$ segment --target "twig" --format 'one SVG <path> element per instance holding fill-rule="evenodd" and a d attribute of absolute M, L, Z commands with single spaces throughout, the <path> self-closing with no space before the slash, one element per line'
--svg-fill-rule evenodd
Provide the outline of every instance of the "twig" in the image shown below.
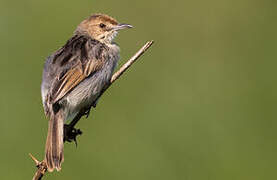
<path fill-rule="evenodd" d="M 96 107 L 97 103 L 97 102 L 104 92 L 119 78 L 135 61 L 136 63 L 136 61 L 140 56 L 145 53 L 147 49 L 151 47 L 154 42 L 153 39 L 152 41 L 148 41 L 138 52 L 134 55 L 122 66 L 121 67 L 118 71 L 114 73 L 109 84 L 104 88 L 98 97 L 95 101 L 94 103 L 94 107 Z"/>
<path fill-rule="evenodd" d="M 154 42 L 153 39 L 152 41 L 148 41 L 139 51 L 124 64 L 116 73 L 114 73 L 111 79 L 111 81 L 110 85 L 120 77 L 134 62 L 149 48 L 151 47 Z"/>
<path fill-rule="evenodd" d="M 46 172 L 47 170 L 47 166 L 45 162 L 43 161 L 41 162 L 36 159 L 33 155 L 29 153 L 29 155 L 34 161 L 36 165 L 37 169 L 36 173 L 34 174 L 36 175 L 34 175 L 32 180 L 41 180 L 43 176 Z"/>
<path fill-rule="evenodd" d="M 109 84 L 104 88 L 96 99 L 93 104 L 93 107 L 96 107 L 97 103 L 99 99 L 108 88 L 125 72 L 142 54 L 144 54 L 145 51 L 149 49 L 154 42 L 155 41 L 148 41 L 142 48 L 125 63 L 118 71 L 114 73 Z M 44 160 L 40 162 L 35 157 L 30 154 L 29 153 L 30 156 L 34 161 L 36 165 L 37 169 L 37 170 L 32 180 L 41 180 L 47 170 L 47 166 Z M 84 115 L 88 115 L 90 109 L 87 110 L 82 112 L 81 111 L 68 126 L 70 127 L 70 130 L 75 132 L 76 129 L 74 127 L 81 118 Z M 75 134 L 76 136 L 80 134 L 81 134 L 81 130 L 80 133 Z"/>

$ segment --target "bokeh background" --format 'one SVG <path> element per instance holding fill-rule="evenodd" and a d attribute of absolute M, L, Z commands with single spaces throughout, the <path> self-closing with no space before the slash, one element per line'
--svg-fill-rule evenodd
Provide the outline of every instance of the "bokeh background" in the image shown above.
<path fill-rule="evenodd" d="M 77 126 L 85 132 L 78 140 L 78 148 L 73 144 L 65 144 L 65 160 L 61 173 L 48 173 L 46 179 L 57 180 L 84 179 L 107 180 L 247 180 L 277 179 L 277 145 L 276 141 L 277 135 L 276 107 L 277 97 L 276 69 L 277 65 L 277 2 L 270 0 L 167 0 L 157 1 L 151 0 L 131 1 L 127 0 L 109 1 L 82 0 L 78 1 L 68 0 L 50 0 L 46 1 L 28 0 L 0 0 L 0 7 L 0 83 L 0 112 L 1 116 L 0 131 L 0 180 L 31 179 L 36 169 L 27 153 L 31 153 L 39 159 L 43 158 L 45 140 L 47 132 L 47 121 L 44 115 L 41 102 L 40 91 L 41 76 L 44 59 L 64 44 L 81 20 L 96 12 L 107 13 L 122 22 L 132 24 L 135 28 L 121 32 L 115 41 L 121 45 L 121 65 L 148 40 L 155 40 L 155 43 L 145 55 L 107 91 L 88 119 L 82 119 Z"/>

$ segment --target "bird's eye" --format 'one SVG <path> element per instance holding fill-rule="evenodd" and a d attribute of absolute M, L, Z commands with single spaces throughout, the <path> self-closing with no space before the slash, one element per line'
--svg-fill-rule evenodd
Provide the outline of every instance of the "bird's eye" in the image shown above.
<path fill-rule="evenodd" d="M 102 23 L 101 23 L 98 25 L 102 28 L 106 27 L 106 25 Z"/>

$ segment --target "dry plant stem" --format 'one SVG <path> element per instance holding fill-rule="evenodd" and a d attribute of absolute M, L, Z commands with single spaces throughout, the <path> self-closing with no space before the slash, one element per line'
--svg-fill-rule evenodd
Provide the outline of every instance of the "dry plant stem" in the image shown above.
<path fill-rule="evenodd" d="M 111 84 L 119 78 L 133 63 L 149 48 L 151 47 L 151 45 L 155 42 L 153 41 L 148 41 L 140 50 L 125 63 L 116 73 L 114 73 L 111 79 L 111 83 L 109 84 Z"/>
<path fill-rule="evenodd" d="M 36 175 L 34 175 L 32 180 L 41 180 L 44 174 L 46 173 L 47 169 L 46 163 L 43 161 L 42 162 L 38 161 L 35 157 L 30 154 L 29 155 L 34 161 L 36 165 L 37 169 L 36 173 L 34 174 Z"/>
<path fill-rule="evenodd" d="M 111 79 L 110 84 L 103 89 L 101 93 L 96 100 L 94 104 L 94 107 L 96 107 L 96 104 L 98 100 L 102 95 L 110 86 L 111 85 L 128 69 L 142 54 L 144 54 L 145 51 L 151 47 L 154 42 L 153 39 L 152 41 L 148 41 L 141 49 L 126 62 L 118 71 L 114 73 Z"/>
<path fill-rule="evenodd" d="M 108 88 L 125 72 L 141 55 L 148 49 L 149 49 L 154 42 L 155 41 L 148 41 L 141 49 L 124 64 L 118 71 L 114 73 L 109 84 L 104 88 L 97 98 L 93 104 L 93 107 L 96 107 L 97 102 L 99 99 Z M 44 160 L 40 162 L 35 157 L 30 154 L 29 154 L 30 156 L 34 161 L 36 165 L 37 169 L 37 170 L 32 180 L 41 180 L 47 170 L 47 167 Z M 81 112 L 81 113 L 77 115 L 77 116 L 69 125 L 72 130 L 74 129 L 74 127 L 81 118 L 84 115 L 89 112 Z"/>

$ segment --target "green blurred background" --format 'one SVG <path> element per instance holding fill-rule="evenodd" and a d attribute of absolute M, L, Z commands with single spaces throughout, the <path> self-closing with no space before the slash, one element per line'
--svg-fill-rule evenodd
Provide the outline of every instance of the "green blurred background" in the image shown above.
<path fill-rule="evenodd" d="M 49 1 L 25 0 L 0 0 L 0 47 L 1 51 L 0 78 L 1 85 L 0 96 L 0 111 L 1 115 L 0 134 L 1 146 L 0 180 L 30 179 L 36 170 L 27 153 L 31 153 L 39 159 L 43 158 L 45 140 L 47 132 L 47 121 L 43 112 L 40 94 L 41 73 L 45 57 L 61 47 L 70 36 L 78 24 L 92 13 L 101 12 L 113 16 L 121 22 L 132 24 L 136 28 L 121 32 L 115 41 L 121 46 L 121 65 L 148 40 L 156 40 L 151 48 L 120 80 L 115 83 L 101 99 L 97 107 L 88 119 L 82 119 L 77 126 L 85 132 L 78 140 L 78 148 L 73 144 L 65 144 L 65 160 L 61 173 L 48 173 L 46 179 L 51 179 L 139 180 L 254 180 L 277 179 L 276 107 L 277 95 L 276 71 L 277 61 L 277 2 L 272 0 L 186 0 L 165 0 L 161 1 L 147 0 L 135 1 L 121 0 L 115 1 L 71 0 Z"/>

